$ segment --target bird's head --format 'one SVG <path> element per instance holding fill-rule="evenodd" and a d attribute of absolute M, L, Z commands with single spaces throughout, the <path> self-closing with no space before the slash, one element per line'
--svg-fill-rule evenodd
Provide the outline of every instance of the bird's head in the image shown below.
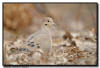
<path fill-rule="evenodd" d="M 56 25 L 52 18 L 49 17 L 45 17 L 43 20 L 42 25 L 44 28 L 49 29 L 56 26 Z"/>

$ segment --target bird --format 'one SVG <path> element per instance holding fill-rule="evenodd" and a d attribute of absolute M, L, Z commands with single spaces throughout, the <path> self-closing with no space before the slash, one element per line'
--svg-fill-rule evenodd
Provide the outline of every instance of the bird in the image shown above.
<path fill-rule="evenodd" d="M 53 34 L 53 30 L 55 30 L 56 26 L 56 24 L 51 17 L 46 17 L 42 19 L 41 28 L 41 29 L 36 32 L 32 34 L 27 38 L 26 39 L 24 44 L 29 47 L 31 47 L 32 50 L 33 48 L 36 49 L 40 49 L 44 51 L 45 52 L 50 52 L 50 51 L 52 48 L 53 43 L 52 38 Z"/>

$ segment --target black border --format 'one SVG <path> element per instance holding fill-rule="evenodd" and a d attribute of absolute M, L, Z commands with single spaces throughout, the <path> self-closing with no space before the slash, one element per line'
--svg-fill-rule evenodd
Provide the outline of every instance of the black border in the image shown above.
<path fill-rule="evenodd" d="M 99 30 L 98 32 L 99 28 L 99 12 L 98 14 L 99 10 L 99 7 L 98 9 L 99 4 L 96 2 L 2 2 L 2 65 L 6 67 L 23 67 L 21 66 L 26 67 L 32 67 L 30 66 L 37 67 L 44 67 L 42 66 L 49 67 L 77 67 L 75 66 L 80 67 L 89 67 L 87 66 L 91 67 L 95 67 L 99 66 L 98 63 L 99 58 L 98 57 L 99 57 L 98 53 L 99 54 L 98 50 L 99 46 L 98 47 L 99 41 L 98 43 L 99 39 L 98 40 L 99 36 Z M 97 44 L 96 42 L 97 46 L 97 55 L 96 53 L 97 57 L 97 58 L 96 65 L 4 65 L 4 54 L 3 50 L 4 46 L 3 48 L 4 42 L 4 4 L 96 4 L 96 13 L 97 19 L 96 17 L 97 25 Z"/>

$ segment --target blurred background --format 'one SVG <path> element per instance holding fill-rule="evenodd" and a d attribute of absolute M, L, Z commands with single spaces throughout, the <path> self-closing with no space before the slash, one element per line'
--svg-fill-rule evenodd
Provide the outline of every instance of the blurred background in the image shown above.
<path fill-rule="evenodd" d="M 62 30 L 72 32 L 82 32 L 86 31 L 84 32 L 91 30 L 95 30 L 96 32 L 97 24 L 97 15 L 96 17 L 97 11 L 97 4 L 47 4 L 41 3 L 43 4 L 4 4 L 4 8 L 3 6 L 4 12 L 3 10 L 4 14 L 3 16 L 4 18 L 4 22 L 3 20 L 4 28 L 4 40 L 15 40 L 20 37 L 26 37 L 35 32 L 39 30 L 40 29 L 41 21 L 43 17 L 47 17 L 48 16 L 53 18 L 57 25 L 58 31 L 59 29 Z"/>

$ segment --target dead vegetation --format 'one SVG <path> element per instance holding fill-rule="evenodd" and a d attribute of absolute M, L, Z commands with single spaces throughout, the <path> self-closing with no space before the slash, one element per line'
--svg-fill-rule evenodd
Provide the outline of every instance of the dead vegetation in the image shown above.
<path fill-rule="evenodd" d="M 80 33 L 79 32 L 77 36 L 75 36 L 75 38 L 73 35 L 75 34 L 74 32 L 71 36 L 73 36 L 72 38 L 71 39 L 69 35 L 68 37 L 67 35 L 68 38 L 64 39 L 66 38 L 63 38 L 63 36 L 62 37 L 63 39 L 62 42 L 60 40 L 59 43 L 54 42 L 54 44 L 52 49 L 52 53 L 50 56 L 49 53 L 45 53 L 43 50 L 39 49 L 34 50 L 34 49 L 26 47 L 26 49 L 28 49 L 27 51 L 23 50 L 23 51 L 18 50 L 20 47 L 24 45 L 23 43 L 24 39 L 19 39 L 16 41 L 5 41 L 4 44 L 5 42 L 4 47 L 4 64 L 9 65 L 95 65 L 96 63 L 96 46 L 97 48 L 96 44 L 96 40 L 94 40 L 95 36 L 95 34 L 93 37 L 89 36 L 89 32 L 86 37 L 85 35 L 84 37 L 84 33 L 83 35 Z M 66 33 L 63 35 L 66 36 L 66 35 Z M 88 35 L 88 40 L 87 38 Z M 84 43 L 86 44 L 83 44 Z M 29 50 L 31 51 L 28 51 Z"/>

